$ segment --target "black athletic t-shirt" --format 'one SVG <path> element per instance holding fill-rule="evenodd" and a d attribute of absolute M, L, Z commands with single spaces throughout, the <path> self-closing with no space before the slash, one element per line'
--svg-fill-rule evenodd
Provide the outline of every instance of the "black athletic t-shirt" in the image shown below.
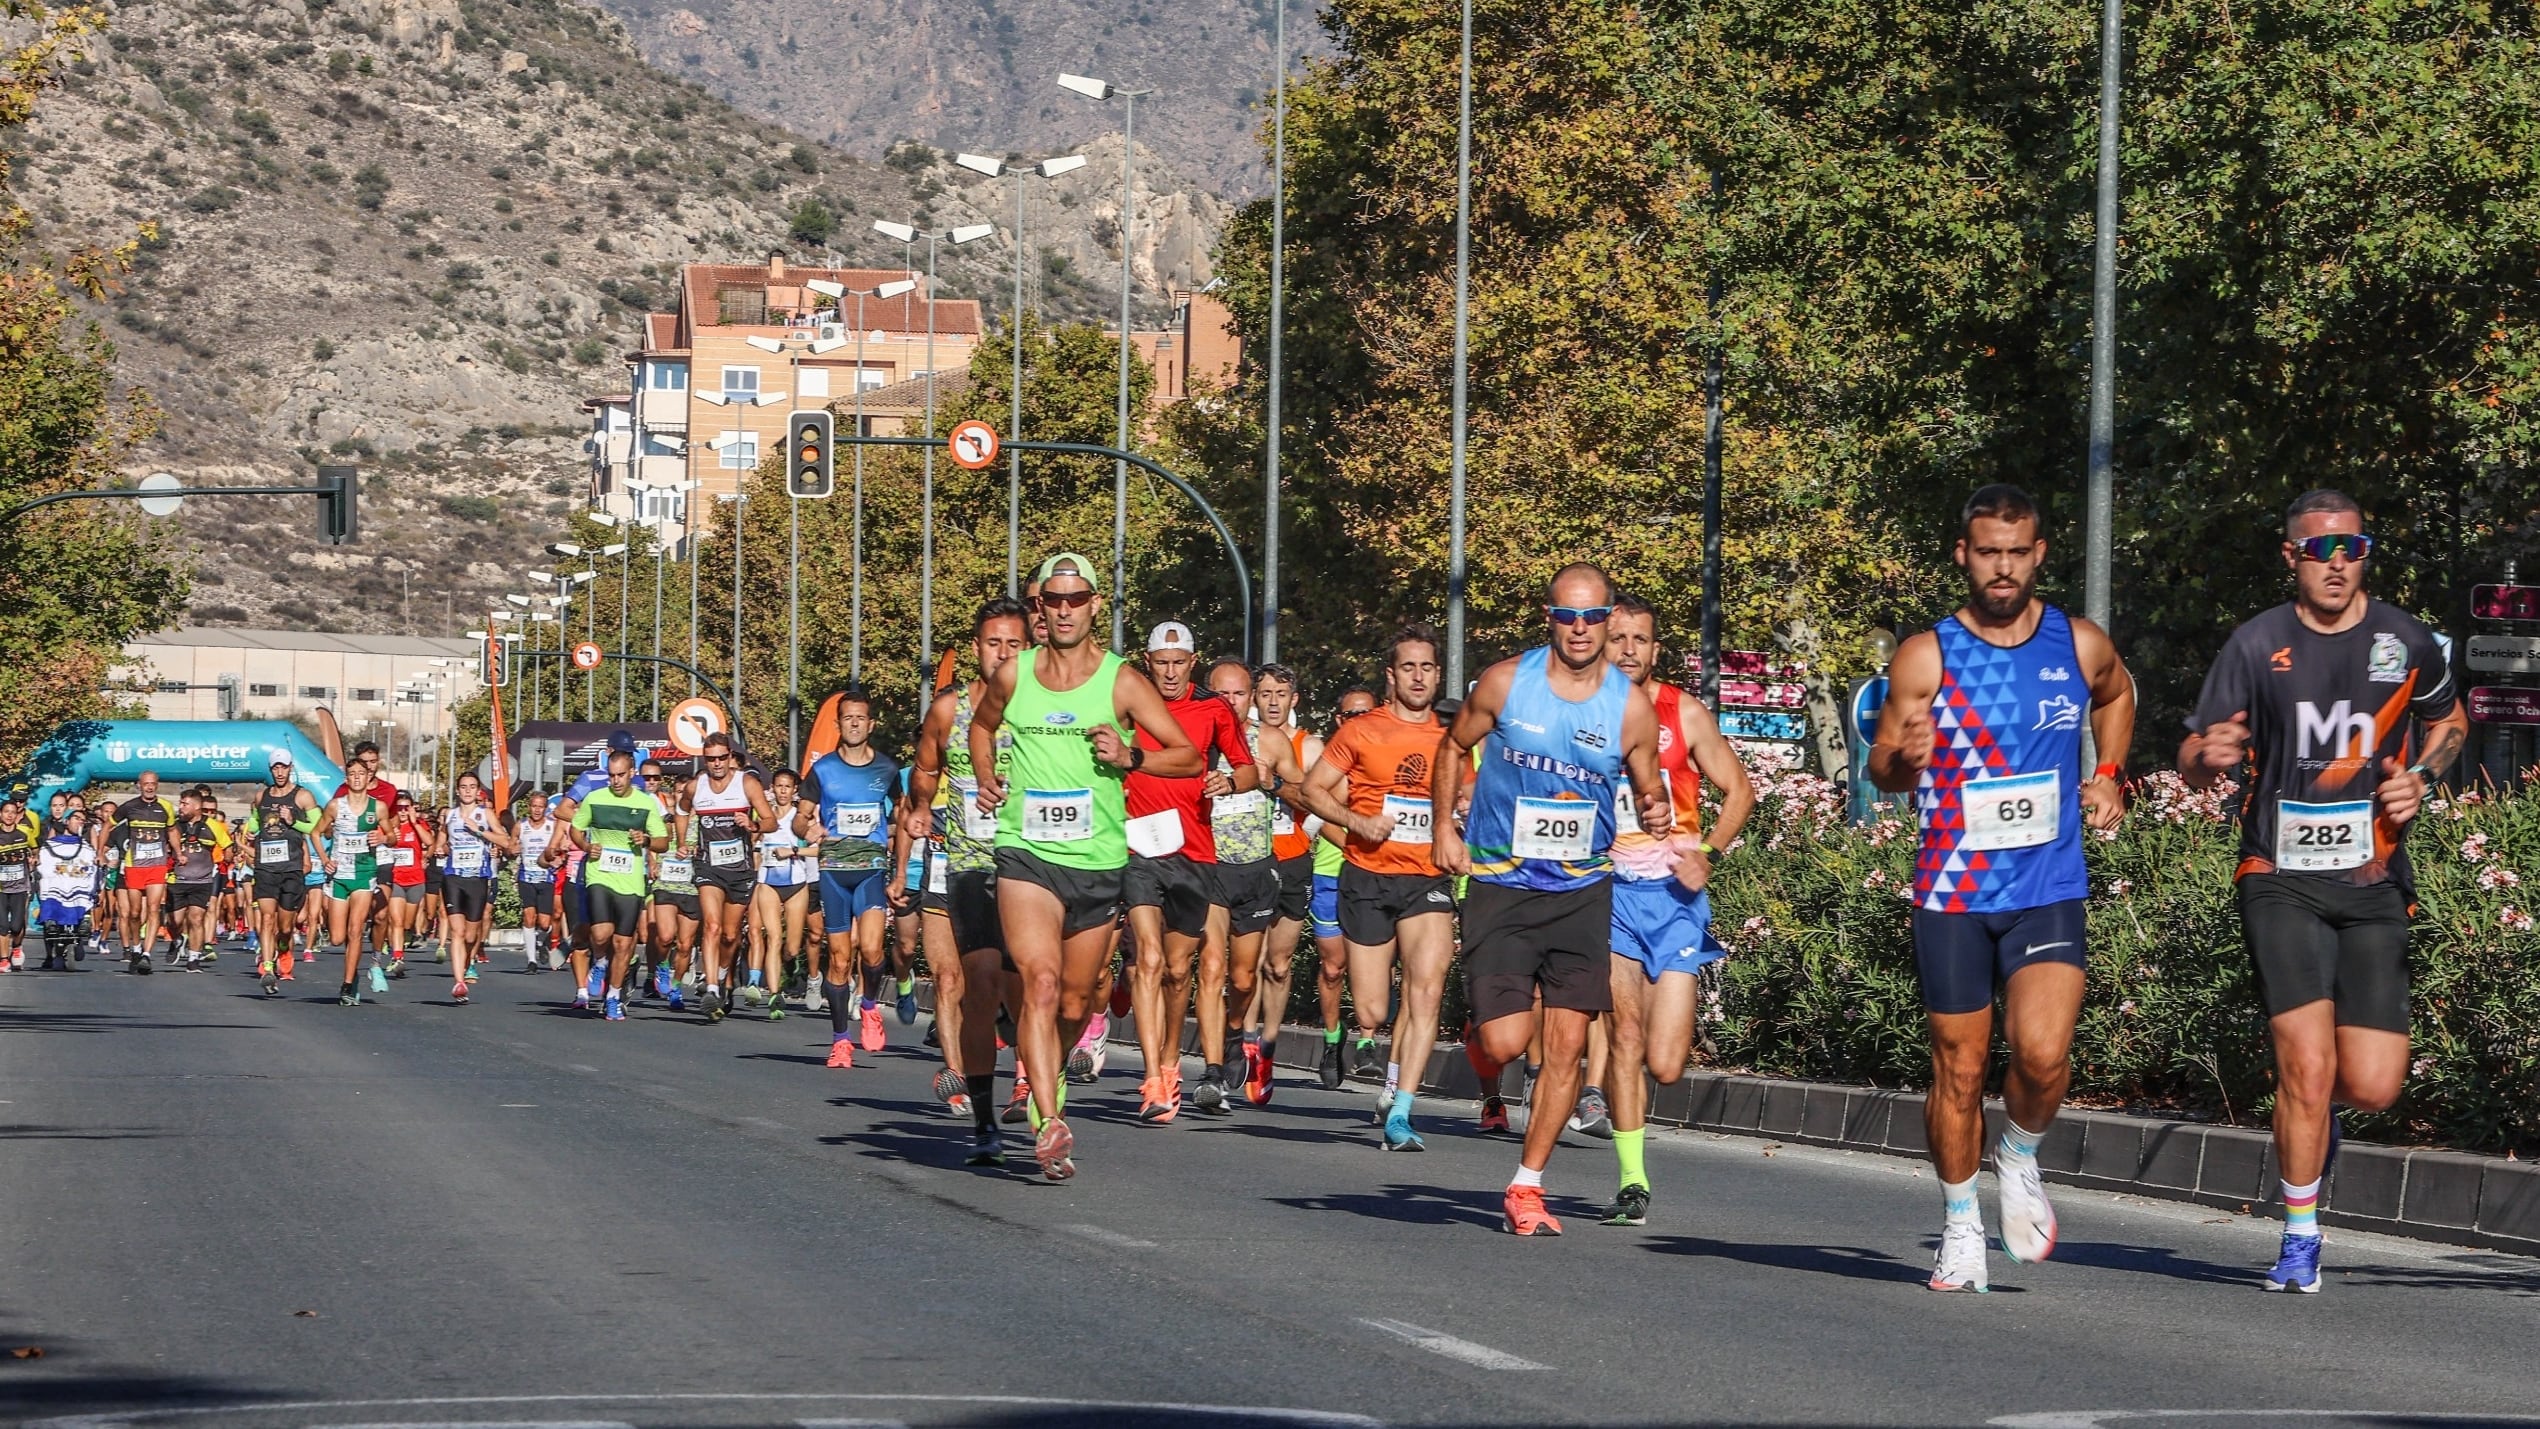
<path fill-rule="evenodd" d="M 2399 830 L 2371 806 L 2385 756 L 2409 764 L 2418 743 L 2416 723 L 2444 718 L 2457 706 L 2457 694 L 2442 648 L 2423 622 L 2381 601 L 2369 599 L 2363 618 L 2348 630 L 2324 635 L 2302 624 L 2292 603 L 2268 610 L 2235 630 L 2209 671 L 2188 727 L 2196 733 L 2246 710 L 2256 776 L 2244 789 L 2240 873 L 2270 872 L 2332 878 L 2356 884 L 2411 883 Z"/>

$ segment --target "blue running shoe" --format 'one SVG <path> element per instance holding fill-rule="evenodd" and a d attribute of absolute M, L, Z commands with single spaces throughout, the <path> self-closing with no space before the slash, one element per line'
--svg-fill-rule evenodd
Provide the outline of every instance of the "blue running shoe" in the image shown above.
<path fill-rule="evenodd" d="M 370 992 L 374 994 L 385 994 L 388 990 L 388 979 L 383 969 L 374 964 L 367 971 Z"/>
<path fill-rule="evenodd" d="M 1412 1129 L 1410 1115 L 1409 1098 L 1397 1098 L 1392 1102 L 1384 1121 L 1384 1150 L 1399 1152 L 1420 1152 L 1425 1150 L 1425 1144 Z"/>
<path fill-rule="evenodd" d="M 2318 1264 L 2323 1237 L 2317 1235 L 2303 1236 L 2288 1233 L 2281 1238 L 2279 1259 L 2267 1275 L 2265 1288 L 2271 1291 L 2288 1291 L 2315 1295 L 2321 1288 Z"/>
<path fill-rule="evenodd" d="M 656 964 L 653 982 L 653 989 L 655 997 L 668 998 L 673 995 L 673 982 L 672 971 L 668 963 Z"/>
<path fill-rule="evenodd" d="M 605 964 L 595 962 L 586 984 L 587 995 L 593 999 L 601 999 L 605 994 L 605 982 L 607 971 Z"/>
<path fill-rule="evenodd" d="M 669 988 L 666 994 L 669 1008 L 675 1011 L 684 1009 L 685 1002 L 683 989 L 674 982 Z"/>
<path fill-rule="evenodd" d="M 903 1025 L 914 1025 L 919 1015 L 920 1009 L 913 980 L 897 986 L 895 1010 L 898 1021 Z"/>
<path fill-rule="evenodd" d="M 605 1000 L 604 1019 L 613 1022 L 626 1020 L 620 998 L 612 994 Z"/>

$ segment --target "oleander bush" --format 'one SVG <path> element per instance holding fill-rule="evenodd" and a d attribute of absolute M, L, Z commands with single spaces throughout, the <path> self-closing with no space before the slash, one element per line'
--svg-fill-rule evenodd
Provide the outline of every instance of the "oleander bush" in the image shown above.
<path fill-rule="evenodd" d="M 1759 773 L 1759 809 L 1713 881 L 1716 927 L 1733 952 L 1704 1011 L 1722 1063 L 1771 1074 L 1918 1088 L 1928 1077 L 1928 1045 L 1914 977 L 1907 898 L 1916 843 L 1910 810 L 1860 828 L 1846 825 L 1837 787 L 1810 775 Z M 2266 1029 L 2231 892 L 2237 833 L 2230 785 L 2200 795 L 2165 771 L 2135 785 L 2131 810 L 2112 836 L 2087 838 L 2091 882 L 2089 987 L 2074 1050 L 2076 1099 L 2262 1124 L 2273 1098 Z M 2388 1114 L 2348 1120 L 2359 1135 L 2528 1154 L 2540 1147 L 2540 947 L 2531 910 L 2540 881 L 2540 795 L 2467 791 L 2430 803 L 2408 837 L 2420 898 L 2411 949 L 2414 1061 L 2406 1094 Z"/>

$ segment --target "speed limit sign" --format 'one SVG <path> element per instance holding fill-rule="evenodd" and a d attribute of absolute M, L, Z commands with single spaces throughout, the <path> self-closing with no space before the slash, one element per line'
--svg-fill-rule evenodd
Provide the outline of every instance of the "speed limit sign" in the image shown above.
<path fill-rule="evenodd" d="M 570 651 L 570 662 L 575 670 L 587 672 L 595 670 L 602 664 L 603 652 L 596 643 L 586 641 L 575 644 Z"/>
<path fill-rule="evenodd" d="M 967 420 L 954 427 L 947 439 L 950 453 L 956 464 L 970 470 L 983 470 L 993 463 L 1000 449 L 1000 442 L 995 430 L 984 421 Z"/>

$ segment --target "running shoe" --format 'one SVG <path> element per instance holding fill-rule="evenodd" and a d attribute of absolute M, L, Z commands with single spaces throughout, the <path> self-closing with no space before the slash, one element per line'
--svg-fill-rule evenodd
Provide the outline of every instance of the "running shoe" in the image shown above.
<path fill-rule="evenodd" d="M 1584 1087 L 1579 1094 L 1573 1113 L 1567 1123 L 1569 1129 L 1593 1137 L 1610 1140 L 1614 1133 L 1608 1104 L 1601 1089 L 1594 1087 Z"/>
<path fill-rule="evenodd" d="M 1018 1072 L 1013 1085 L 1012 1096 L 1006 1105 L 1000 1110 L 999 1119 L 1002 1124 L 1013 1125 L 1025 1123 L 1031 1110 L 1028 1080 Z"/>
<path fill-rule="evenodd" d="M 454 980 L 451 996 L 455 1002 L 464 1003 L 469 1000 L 469 988 L 463 979 Z"/>
<path fill-rule="evenodd" d="M 1371 1114 L 1371 1121 L 1380 1127 L 1387 1119 L 1394 1103 L 1394 1093 L 1389 1090 L 1380 1092 Z"/>
<path fill-rule="evenodd" d="M 216 964 L 218 959 L 217 949 L 213 948 L 206 948 L 201 955 L 201 961 L 207 966 Z M 17 965 L 22 971 L 23 967 L 23 955 L 21 951 L 16 956 Z"/>
<path fill-rule="evenodd" d="M 402 956 L 393 956 L 388 966 L 386 976 L 392 979 L 401 979 L 408 975 Z"/>
<path fill-rule="evenodd" d="M 1192 1094 L 1192 1105 L 1197 1111 L 1214 1116 L 1231 1115 L 1232 1108 L 1221 1074 L 1207 1071 Z"/>
<path fill-rule="evenodd" d="M 603 1017 L 605 1021 L 618 1022 L 626 1021 L 621 1000 L 617 995 L 610 995 L 605 1001 Z"/>
<path fill-rule="evenodd" d="M 939 1018 L 930 1018 L 926 1030 L 921 1039 L 921 1045 L 929 1049 L 941 1049 Z"/>
<path fill-rule="evenodd" d="M 808 1015 L 817 1016 L 825 1013 L 828 1006 L 827 1000 L 820 990 L 818 982 L 814 980 L 805 984 L 802 999 L 803 1011 Z"/>
<path fill-rule="evenodd" d="M 1076 1173 L 1072 1158 L 1074 1138 L 1063 1117 L 1053 1117 L 1041 1125 L 1036 1135 L 1034 1153 L 1043 1176 L 1052 1181 L 1062 1181 L 1070 1178 Z"/>
<path fill-rule="evenodd" d="M 931 1084 L 933 1093 L 939 1102 L 949 1105 L 963 1093 L 964 1080 L 949 1067 L 942 1067 L 935 1075 Z"/>
<path fill-rule="evenodd" d="M 533 951 L 526 956 L 523 972 L 530 974 L 537 974 L 543 971 L 543 965 L 537 953 Z"/>
<path fill-rule="evenodd" d="M 1412 1129 L 1408 1099 L 1396 1099 L 1383 1122 L 1383 1146 L 1385 1150 L 1395 1152 L 1419 1152 L 1425 1150 L 1425 1144 Z"/>
<path fill-rule="evenodd" d="M 434 964 L 439 965 L 445 965 L 448 960 L 448 951 L 446 947 L 434 941 Z"/>
<path fill-rule="evenodd" d="M 574 995 L 572 1006 L 576 1012 L 589 1012 L 591 1004 L 591 999 L 586 989 L 577 989 Z"/>
<path fill-rule="evenodd" d="M 1318 1078 L 1321 1086 L 1327 1090 L 1335 1090 L 1343 1085 L 1345 1078 L 1343 1063 L 1343 1044 L 1339 1041 L 1326 1039 L 1318 1066 Z"/>
<path fill-rule="evenodd" d="M 827 1068 L 838 1069 L 850 1069 L 854 1066 L 852 1040 L 845 1036 L 837 1036 L 833 1039 L 826 1063 Z"/>
<path fill-rule="evenodd" d="M 1273 1062 L 1266 1050 L 1257 1041 L 1243 1044 L 1246 1067 L 1244 1094 L 1247 1101 L 1254 1106 L 1266 1105 L 1271 1101 L 1274 1089 Z"/>
<path fill-rule="evenodd" d="M 1137 1118 L 1143 1123 L 1159 1125 L 1170 1123 L 1178 1115 L 1181 1099 L 1179 1079 L 1160 1076 L 1148 1078 L 1141 1086 L 1141 1103 Z"/>
<path fill-rule="evenodd" d="M 155 971 L 147 952 L 126 954 L 128 971 L 137 975 L 150 975 Z"/>
<path fill-rule="evenodd" d="M 1968 1291 L 1981 1293 L 1987 1291 L 1986 1240 L 1980 1225 L 1971 1223 L 1949 1223 L 1945 1226 L 1928 1286 L 1935 1291 Z"/>
<path fill-rule="evenodd" d="M 778 1021 L 783 1020 L 786 1014 L 777 995 L 771 994 L 766 1002 L 766 1021 Z"/>
<path fill-rule="evenodd" d="M 477 981 L 481 974 L 479 968 L 472 959 L 470 965 L 463 974 L 463 980 L 471 983 Z"/>
<path fill-rule="evenodd" d="M 1999 1191 L 1998 1206 L 2002 1247 L 2015 1263 L 2035 1263 L 2047 1259 L 2056 1247 L 2057 1219 L 2045 1193 L 2039 1167 L 2034 1157 L 2007 1157 L 1996 1154 L 1996 1168 Z"/>
<path fill-rule="evenodd" d="M 368 970 L 369 989 L 374 994 L 385 994 L 388 990 L 386 974 L 380 966 L 373 964 Z"/>
<path fill-rule="evenodd" d="M 264 994 L 268 997 L 277 997 L 280 993 L 278 978 L 272 961 L 261 962 L 259 971 L 260 981 Z"/>
<path fill-rule="evenodd" d="M 674 985 L 671 968 L 666 962 L 655 965 L 652 987 L 655 997 L 667 999 L 674 995 Z"/>
<path fill-rule="evenodd" d="M 886 1045 L 885 1031 L 881 1008 L 877 1002 L 868 1000 L 863 1003 L 860 1014 L 861 1042 L 862 1049 L 868 1053 L 879 1053 Z"/>
<path fill-rule="evenodd" d="M 1484 1096 L 1481 1102 L 1478 1129 L 1484 1133 L 1507 1134 L 1512 1129 L 1506 1099 L 1496 1094 Z"/>
<path fill-rule="evenodd" d="M 1080 1084 L 1092 1083 L 1096 1077 L 1093 1055 L 1090 1049 L 1080 1041 L 1078 1045 L 1070 1051 L 1065 1068 L 1065 1074 L 1068 1080 Z"/>
<path fill-rule="evenodd" d="M 674 983 L 667 993 L 667 1004 L 670 1009 L 675 1011 L 684 1010 L 685 1006 L 684 990 Z"/>
<path fill-rule="evenodd" d="M 999 1131 L 991 1128 L 975 1135 L 972 1149 L 965 1158 L 965 1165 L 976 1167 L 1003 1167 L 1007 1161 L 1004 1139 Z"/>
<path fill-rule="evenodd" d="M 605 995 L 606 966 L 595 962 L 586 981 L 585 990 L 590 998 L 599 999 Z"/>
<path fill-rule="evenodd" d="M 736 1000 L 752 1007 L 759 1006 L 765 995 L 764 990 L 757 984 L 753 983 L 744 985 L 736 991 Z"/>
<path fill-rule="evenodd" d="M 2265 1290 L 2315 1294 L 2322 1288 L 2318 1265 L 2323 1239 L 2320 1235 L 2303 1236 L 2287 1233 L 2281 1237 L 2279 1259 L 2266 1275 Z"/>
<path fill-rule="evenodd" d="M 920 1012 L 914 980 L 898 984 L 895 1002 L 895 1013 L 900 1024 L 904 1026 L 915 1024 Z"/>
<path fill-rule="evenodd" d="M 1557 1236 L 1563 1233 L 1559 1221 L 1545 1209 L 1541 1188 L 1511 1185 L 1505 1190 L 1503 1227 L 1513 1234 L 1524 1236 Z"/>
<path fill-rule="evenodd" d="M 1108 1000 L 1108 1014 L 1114 1018 L 1124 1018 L 1130 1015 L 1132 1008 L 1132 992 L 1129 980 L 1125 975 L 1116 975 L 1113 979 L 1111 991 Z"/>
<path fill-rule="evenodd" d="M 358 990 L 352 987 L 346 987 L 339 992 L 338 1006 L 349 1007 L 359 1006 L 360 996 Z"/>
<path fill-rule="evenodd" d="M 1359 1037 L 1352 1048 L 1351 1072 L 1355 1075 L 1370 1076 L 1381 1074 L 1382 1060 L 1374 1039 L 1369 1037 Z"/>
<path fill-rule="evenodd" d="M 719 986 L 709 985 L 702 994 L 701 1004 L 707 1020 L 711 1023 L 718 1023 L 726 1018 L 727 1012 L 724 996 Z"/>
<path fill-rule="evenodd" d="M 1601 1213 L 1599 1224 L 1610 1226 L 1638 1227 L 1646 1224 L 1651 1198 L 1650 1188 L 1637 1184 L 1622 1186 L 1614 1202 Z"/>

